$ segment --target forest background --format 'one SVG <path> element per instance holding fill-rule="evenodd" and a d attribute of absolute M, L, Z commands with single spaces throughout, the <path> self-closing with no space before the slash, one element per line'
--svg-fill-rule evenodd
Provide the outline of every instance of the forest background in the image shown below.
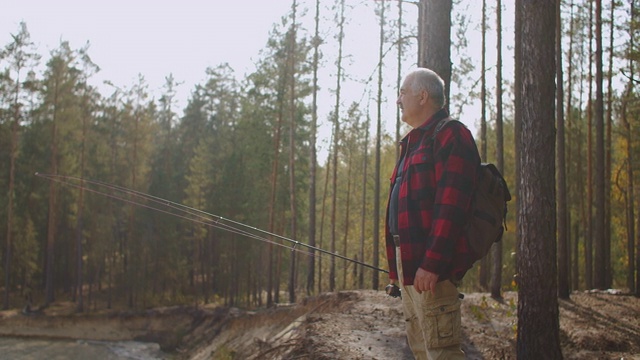
<path fill-rule="evenodd" d="M 297 0 L 273 27 L 252 71 L 238 76 L 230 63 L 207 67 L 204 81 L 194 84 L 181 107 L 178 79 L 168 73 L 160 90 L 151 90 L 143 74 L 131 85 L 94 80 L 101 64 L 92 63 L 90 47 L 75 48 L 64 39 L 45 56 L 30 39 L 28 24 L 20 24 L 3 48 L 0 66 L 0 186 L 8 191 L 0 193 L 0 233 L 4 236 L 2 276 L 5 308 L 24 306 L 25 296 L 45 305 L 59 299 L 71 299 L 83 310 L 119 307 L 144 308 L 161 305 L 217 302 L 252 307 L 294 300 L 298 294 L 358 288 L 380 288 L 386 280 L 381 272 L 290 244 L 285 237 L 382 268 L 386 265 L 381 238 L 389 175 L 397 156 L 396 141 L 406 129 L 399 124 L 394 95 L 403 74 L 417 63 L 419 22 L 415 4 L 391 1 L 317 3 Z M 562 237 L 567 250 L 558 252 L 561 291 L 614 287 L 637 293 L 639 191 L 633 184 L 639 174 L 638 103 L 634 87 L 638 55 L 635 1 L 605 3 L 601 27 L 604 61 L 598 65 L 594 1 L 561 1 L 563 93 L 564 139 L 566 186 L 566 208 L 557 215 L 567 223 Z M 487 3 L 478 12 L 477 1 L 458 1 L 453 5 L 451 111 L 474 129 L 483 159 L 496 162 L 500 156 L 507 183 L 516 184 L 515 110 L 510 47 L 500 37 L 514 32 L 510 22 L 498 27 L 497 15 L 509 20 L 509 4 Z M 465 277 L 465 290 L 516 288 L 516 232 L 509 231 L 489 259 Z M 100 183 L 124 187 L 127 199 L 137 191 L 230 219 L 221 230 L 217 217 L 180 218 L 93 192 L 118 190 Z M 349 25 L 357 25 L 365 15 L 379 27 L 367 36 L 378 40 L 365 57 L 356 57 L 349 48 L 363 40 L 355 29 L 350 40 Z M 601 129 L 595 107 L 598 84 L 605 84 Z M 596 216 L 605 220 L 604 234 L 595 235 Z M 515 210 L 507 218 L 507 229 L 516 229 Z M 37 172 L 65 176 L 47 179 L 33 175 Z M 280 236 L 236 226 L 234 221 Z M 481 41 L 480 52 L 468 42 Z M 597 82 L 598 68 L 604 75 L 604 82 Z M 598 191 L 606 194 L 598 204 Z M 598 158 L 607 160 L 597 168 Z"/>

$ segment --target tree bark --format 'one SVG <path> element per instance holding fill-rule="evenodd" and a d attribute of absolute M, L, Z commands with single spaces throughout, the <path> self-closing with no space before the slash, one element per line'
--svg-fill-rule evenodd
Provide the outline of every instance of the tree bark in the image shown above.
<path fill-rule="evenodd" d="M 320 40 L 319 33 L 320 9 L 320 0 L 316 0 L 315 27 L 313 46 L 314 50 L 312 66 L 313 70 L 313 82 L 312 86 L 313 90 L 312 111 L 312 121 L 310 131 L 310 157 L 309 180 L 309 231 L 308 231 L 310 250 L 310 256 L 308 256 L 307 282 L 306 286 L 307 296 L 312 293 L 315 283 L 315 253 L 314 248 L 316 245 L 316 200 L 317 158 L 317 150 L 316 146 L 317 134 L 317 119 L 318 115 L 317 106 L 318 85 L 319 51 Z"/>
<path fill-rule="evenodd" d="M 428 0 L 420 0 L 419 6 L 420 16 L 418 43 L 419 43 L 418 66 L 428 68 L 436 72 L 444 81 L 446 85 L 445 90 L 446 99 L 450 99 L 450 89 L 452 68 L 450 55 L 451 53 L 451 22 L 452 0 L 440 0 L 436 1 Z"/>
<path fill-rule="evenodd" d="M 482 0 L 482 12 L 481 31 L 482 35 L 481 48 L 481 115 L 480 138 L 481 145 L 480 148 L 480 156 L 484 161 L 488 161 L 487 152 L 487 133 L 486 104 L 486 34 L 487 30 L 486 21 L 486 0 Z M 481 259 L 478 278 L 480 287 L 483 291 L 487 291 L 489 288 L 490 266 L 491 263 L 490 256 L 486 256 Z"/>
<path fill-rule="evenodd" d="M 587 182 L 586 225 L 587 233 L 585 237 L 585 280 L 587 289 L 593 289 L 593 240 L 594 233 L 593 218 L 593 130 L 593 114 L 592 91 L 592 53 L 593 53 L 592 44 L 593 33 L 592 29 L 593 17 L 592 3 L 590 0 L 589 5 L 589 49 L 588 56 L 589 60 L 588 83 L 587 118 L 588 123 L 587 130 Z"/>
<path fill-rule="evenodd" d="M 367 218 L 366 206 L 367 200 L 367 191 L 368 169 L 368 159 L 369 137 L 370 118 L 367 114 L 367 120 L 365 124 L 365 135 L 363 161 L 362 187 L 361 214 L 361 225 L 360 248 L 360 260 L 364 263 L 365 255 L 364 257 L 365 237 Z M 360 289 L 364 289 L 364 266 L 359 266 L 358 285 Z"/>
<path fill-rule="evenodd" d="M 382 87 L 383 49 L 384 43 L 385 1 L 383 0 L 379 3 L 381 7 L 380 16 L 379 55 L 378 72 L 377 112 L 376 139 L 375 174 L 374 205 L 374 222 L 373 245 L 373 267 L 379 267 L 380 228 L 380 197 L 381 185 L 380 181 L 381 169 L 381 155 L 382 119 L 382 113 L 381 109 L 382 103 Z M 372 274 L 372 289 L 377 290 L 379 287 L 379 274 L 375 270 Z"/>
<path fill-rule="evenodd" d="M 502 4 L 501 0 L 497 0 L 496 9 L 497 57 L 496 74 L 496 155 L 497 167 L 500 172 L 504 174 L 504 152 L 503 125 L 502 98 L 503 94 L 502 65 Z M 493 244 L 491 258 L 492 256 L 491 287 L 491 294 L 492 298 L 500 300 L 502 297 L 501 292 L 503 259 L 502 255 L 503 249 L 503 242 L 501 241 Z"/>
<path fill-rule="evenodd" d="M 290 218 L 291 228 L 291 235 L 293 239 L 297 239 L 297 214 L 296 193 L 295 174 L 296 152 L 295 142 L 296 132 L 296 60 L 296 4 L 296 0 L 293 0 L 292 9 L 292 22 L 289 37 L 290 50 L 288 54 L 290 63 L 289 67 L 290 105 L 289 103 L 290 110 L 289 145 L 289 185 L 291 220 Z M 295 303 L 296 265 L 296 251 L 290 251 L 289 303 Z"/>
<path fill-rule="evenodd" d="M 567 204 L 565 142 L 565 134 L 563 81 L 562 44 L 562 21 L 560 1 L 556 2 L 556 105 L 556 163 L 557 215 L 558 260 L 558 296 L 563 299 L 568 299 L 570 291 L 569 286 L 569 252 L 567 224 Z"/>
<path fill-rule="evenodd" d="M 613 275 L 611 259 L 612 213 L 611 215 L 612 177 L 612 149 L 613 105 L 613 71 L 614 45 L 614 26 L 615 20 L 614 16 L 616 3 L 612 1 L 610 4 L 610 12 L 609 21 L 610 25 L 609 38 L 609 51 L 607 79 L 608 79 L 607 103 L 605 150 L 605 168 L 604 181 L 605 193 L 604 197 L 605 205 L 604 211 L 605 217 L 604 223 L 605 235 L 605 247 L 606 251 L 605 258 L 606 276 L 605 280 L 606 288 L 611 288 L 613 281 Z"/>
<path fill-rule="evenodd" d="M 555 52 L 554 43 L 547 40 L 555 36 L 555 6 L 545 6 L 550 2 L 516 0 L 516 10 L 519 14 L 520 37 L 515 42 L 521 44 L 519 61 L 515 65 L 523 83 L 515 90 L 521 92 L 519 99 L 522 107 L 522 128 L 515 140 L 521 144 L 518 169 L 520 186 L 518 194 L 518 239 L 518 304 L 517 359 L 562 359 L 559 334 L 559 313 L 557 295 L 556 262 L 555 154 L 554 106 L 555 98 Z"/>
<path fill-rule="evenodd" d="M 333 139 L 333 165 L 332 186 L 333 190 L 332 199 L 331 222 L 331 242 L 330 249 L 331 253 L 335 253 L 336 237 L 337 237 L 336 230 L 337 194 L 338 190 L 337 185 L 338 180 L 337 175 L 338 169 L 337 169 L 339 149 L 340 129 L 340 110 L 342 71 L 344 27 L 345 19 L 344 13 L 345 5 L 345 0 L 340 0 L 340 6 L 338 43 L 339 41 L 338 51 L 336 85 L 336 89 L 335 93 L 336 99 L 333 116 L 334 116 Z M 335 290 L 336 265 L 334 256 L 331 256 L 330 263 L 329 286 L 331 292 Z"/>
<path fill-rule="evenodd" d="M 604 224 L 605 222 L 605 215 L 604 211 L 605 201 L 604 197 L 605 193 L 604 182 L 605 174 L 604 159 L 605 161 L 604 146 L 604 126 L 603 93 L 602 22 L 602 5 L 601 0 L 595 0 L 596 7 L 595 11 L 596 23 L 596 85 L 595 108 L 596 151 L 595 172 L 595 231 L 594 235 L 595 245 L 594 278 L 594 287 L 598 289 L 605 289 L 607 273 L 606 265 L 605 232 Z"/>

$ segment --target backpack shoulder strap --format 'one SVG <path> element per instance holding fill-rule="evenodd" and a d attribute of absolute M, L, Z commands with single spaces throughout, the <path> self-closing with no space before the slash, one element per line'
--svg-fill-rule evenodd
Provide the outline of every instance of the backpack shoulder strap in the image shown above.
<path fill-rule="evenodd" d="M 449 117 L 445 117 L 447 118 L 442 119 L 436 126 L 432 135 L 433 142 L 434 140 L 435 142 L 436 137 L 438 134 L 442 129 L 446 125 L 451 121 L 454 120 Z"/>
<path fill-rule="evenodd" d="M 447 117 L 443 119 L 438 123 L 437 123 L 435 128 L 432 134 L 431 135 L 431 140 L 434 145 L 435 145 L 435 141 L 438 134 L 446 125 L 450 123 L 457 122 L 461 124 L 462 126 L 466 126 L 463 123 L 456 119 L 450 118 L 452 117 L 447 116 Z"/>

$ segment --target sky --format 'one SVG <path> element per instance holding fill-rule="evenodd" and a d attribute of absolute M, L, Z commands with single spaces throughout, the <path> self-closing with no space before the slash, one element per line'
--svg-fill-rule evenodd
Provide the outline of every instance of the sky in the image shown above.
<path fill-rule="evenodd" d="M 129 88 L 136 83 L 139 75 L 143 76 L 152 95 L 159 96 L 166 77 L 171 74 L 180 85 L 176 90 L 180 116 L 193 88 L 206 80 L 206 69 L 228 62 L 240 79 L 253 71 L 261 49 L 265 48 L 271 29 L 290 11 L 292 0 L 172 0 L 120 0 L 98 1 L 75 0 L 0 0 L 0 47 L 12 41 L 10 34 L 18 32 L 20 22 L 24 21 L 45 63 L 51 51 L 58 48 L 62 41 L 68 41 L 72 49 L 80 49 L 88 43 L 91 60 L 102 69 L 90 79 L 106 97 L 114 91 L 103 84 L 106 80 L 122 88 Z M 346 0 L 348 20 L 344 43 L 344 72 L 350 79 L 342 84 L 343 111 L 354 101 L 369 111 L 374 125 L 378 115 L 372 99 L 376 96 L 379 43 L 379 20 L 375 13 L 377 0 Z M 334 0 L 322 1 L 322 36 L 327 40 L 321 48 L 323 55 L 320 83 L 319 104 L 320 137 L 318 145 L 321 152 L 327 151 L 331 126 L 327 117 L 335 105 L 334 97 L 337 49 L 335 34 L 334 10 L 329 9 Z M 390 134 L 395 133 L 397 72 L 394 58 L 389 60 L 384 72 L 384 81 L 382 113 L 383 128 Z M 298 0 L 301 10 L 298 18 L 309 33 L 314 29 L 315 0 Z M 403 19 L 407 25 L 405 34 L 417 25 L 417 6 L 405 2 Z M 478 117 L 472 112 L 473 117 L 460 114 L 460 119 L 470 127 L 474 127 Z M 391 1 L 388 18 L 397 17 L 397 2 Z M 407 56 L 403 69 L 415 66 L 416 56 Z M 397 53 L 387 44 L 388 56 L 396 58 Z M 470 14 L 478 14 L 473 10 L 464 10 Z M 417 51 L 412 47 L 408 53 Z M 471 41 L 472 46 L 479 42 Z"/>
<path fill-rule="evenodd" d="M 100 92 L 106 96 L 113 92 L 103 84 L 106 80 L 122 88 L 129 88 L 136 83 L 139 75 L 143 75 L 151 92 L 159 94 L 167 76 L 171 74 L 180 85 L 176 90 L 180 116 L 194 86 L 206 80 L 206 69 L 227 62 L 241 79 L 255 69 L 254 65 L 267 42 L 270 30 L 290 11 L 292 0 L 183 0 L 179 1 L 155 0 L 121 0 L 99 1 L 73 0 L 0 0 L 0 46 L 11 42 L 10 34 L 18 32 L 20 22 L 24 21 L 43 61 L 47 60 L 51 51 L 59 47 L 61 41 L 68 41 L 72 49 L 79 49 L 88 43 L 90 59 L 102 69 L 89 80 L 106 89 Z M 347 0 L 348 24 L 344 46 L 345 50 L 344 71 L 354 81 L 343 84 L 344 109 L 353 101 L 360 101 L 374 93 L 377 79 L 362 85 L 362 79 L 376 74 L 379 40 L 378 19 L 374 12 L 376 2 L 369 0 Z M 326 148 L 331 127 L 326 119 L 335 102 L 333 95 L 336 79 L 326 75 L 320 79 L 320 97 L 319 112 L 321 138 L 318 146 Z M 322 50 L 324 54 L 322 66 L 327 69 L 326 74 L 335 73 L 336 42 L 328 31 L 335 31 L 333 12 L 329 7 L 334 1 L 323 1 L 323 34 L 328 40 Z M 384 123 L 389 132 L 394 131 L 397 70 L 389 70 L 384 72 L 388 78 L 385 88 Z M 299 18 L 309 32 L 313 30 L 314 0 L 298 0 L 301 9 L 307 8 L 306 14 L 300 11 Z M 416 5 L 405 5 L 407 21 L 417 16 Z M 390 11 L 397 12 L 397 5 L 393 4 Z M 363 104 L 374 110 L 375 105 Z"/>
<path fill-rule="evenodd" d="M 121 0 L 99 1 L 73 0 L 0 0 L 0 39 L 4 45 L 11 40 L 9 33 L 17 33 L 21 20 L 26 23 L 32 39 L 45 59 L 50 51 L 57 48 L 61 41 L 68 41 L 74 50 L 89 42 L 89 56 L 102 69 L 96 76 L 97 80 L 109 80 L 116 84 L 127 85 L 135 83 L 140 73 L 152 87 L 162 86 L 165 77 L 171 74 L 190 89 L 205 78 L 205 68 L 228 62 L 238 71 L 249 68 L 260 49 L 264 46 L 273 23 L 278 21 L 289 9 L 290 1 L 270 1 L 248 0 L 233 1 L 211 0 L 152 1 L 146 0 Z"/>

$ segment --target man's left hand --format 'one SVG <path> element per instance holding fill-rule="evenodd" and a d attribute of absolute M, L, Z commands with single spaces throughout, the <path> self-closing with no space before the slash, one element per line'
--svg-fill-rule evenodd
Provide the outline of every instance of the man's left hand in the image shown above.
<path fill-rule="evenodd" d="M 421 268 L 418 268 L 414 280 L 414 287 L 417 292 L 421 293 L 424 291 L 431 291 L 432 294 L 435 295 L 435 289 L 438 279 L 438 275 L 434 273 L 429 272 Z"/>

